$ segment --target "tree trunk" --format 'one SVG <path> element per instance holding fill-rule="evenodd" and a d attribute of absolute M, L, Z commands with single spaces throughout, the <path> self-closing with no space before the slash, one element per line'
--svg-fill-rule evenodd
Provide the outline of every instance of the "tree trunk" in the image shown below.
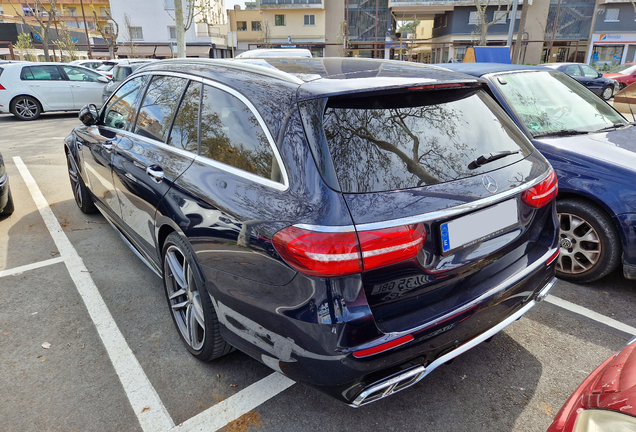
<path fill-rule="evenodd" d="M 528 0 L 523 0 L 521 17 L 516 40 L 513 51 L 512 58 L 512 64 L 519 64 L 520 62 L 521 51 L 523 40 L 523 34 L 524 32 L 528 9 Z"/>
<path fill-rule="evenodd" d="M 183 8 L 182 0 L 174 0 L 175 22 L 176 26 L 177 48 L 177 57 L 182 58 L 186 58 L 186 42 L 184 25 Z"/>

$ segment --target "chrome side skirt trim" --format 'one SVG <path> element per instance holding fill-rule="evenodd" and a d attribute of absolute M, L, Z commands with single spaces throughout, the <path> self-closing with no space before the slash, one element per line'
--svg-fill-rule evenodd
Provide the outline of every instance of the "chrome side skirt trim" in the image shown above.
<path fill-rule="evenodd" d="M 108 222 L 120 236 L 125 243 L 144 264 L 156 275 L 160 278 L 162 278 L 162 276 L 158 270 L 140 253 L 116 225 L 112 222 L 110 218 L 100 206 L 96 204 L 96 207 Z"/>
<path fill-rule="evenodd" d="M 360 393 L 350 406 L 356 408 L 378 400 L 388 396 L 411 386 L 418 382 L 439 366 L 462 354 L 493 336 L 497 333 L 522 316 L 535 305 L 538 301 L 532 300 L 519 310 L 497 325 L 437 359 L 426 367 L 420 366 L 385 381 L 374 384 Z M 405 383 L 401 386 L 398 384 Z"/>

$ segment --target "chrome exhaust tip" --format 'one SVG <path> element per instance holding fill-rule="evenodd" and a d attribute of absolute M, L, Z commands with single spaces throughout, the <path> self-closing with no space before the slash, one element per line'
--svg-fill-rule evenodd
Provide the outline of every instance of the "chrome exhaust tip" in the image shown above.
<path fill-rule="evenodd" d="M 425 375 L 426 370 L 424 366 L 419 366 L 385 380 L 372 385 L 361 392 L 353 402 L 349 406 L 356 408 L 366 405 L 396 393 L 409 387 L 420 381 Z"/>

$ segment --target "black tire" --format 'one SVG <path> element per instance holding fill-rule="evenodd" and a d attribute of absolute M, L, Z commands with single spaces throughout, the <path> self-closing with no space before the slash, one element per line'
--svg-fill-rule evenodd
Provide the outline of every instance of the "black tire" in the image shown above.
<path fill-rule="evenodd" d="M 67 165 L 69 176 L 76 204 L 83 213 L 88 214 L 96 213 L 97 209 L 93 201 L 93 197 L 83 181 L 76 164 L 70 153 L 67 153 Z"/>
<path fill-rule="evenodd" d="M 11 215 L 14 211 L 14 205 L 10 189 L 8 192 L 8 200 L 4 208 L 0 213 L 0 216 L 7 216 Z"/>
<path fill-rule="evenodd" d="M 192 355 L 203 361 L 210 361 L 223 356 L 232 351 L 233 347 L 224 340 L 220 333 L 220 326 L 214 306 L 205 286 L 189 242 L 179 234 L 173 231 L 165 240 L 162 253 L 163 277 L 166 296 L 173 320 L 179 332 L 181 338 Z"/>
<path fill-rule="evenodd" d="M 42 111 L 42 106 L 38 100 L 30 96 L 18 96 L 11 101 L 10 108 L 11 113 L 16 117 L 21 120 L 28 121 L 37 119 L 41 115 Z"/>
<path fill-rule="evenodd" d="M 605 100 L 610 100 L 614 93 L 614 86 L 610 85 L 607 85 L 603 90 L 601 94 L 601 97 Z"/>
<path fill-rule="evenodd" d="M 582 200 L 572 199 L 557 200 L 557 211 L 560 224 L 560 254 L 557 260 L 556 273 L 558 278 L 577 283 L 587 283 L 600 279 L 614 270 L 619 263 L 621 255 L 621 243 L 610 218 L 601 210 L 595 206 Z"/>

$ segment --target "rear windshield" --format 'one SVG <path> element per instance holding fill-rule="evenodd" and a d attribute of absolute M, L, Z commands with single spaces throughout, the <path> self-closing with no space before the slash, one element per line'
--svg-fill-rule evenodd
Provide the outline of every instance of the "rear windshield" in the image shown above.
<path fill-rule="evenodd" d="M 129 66 L 117 66 L 113 68 L 113 80 L 116 81 L 122 81 L 128 77 L 132 72 L 132 68 Z"/>
<path fill-rule="evenodd" d="M 532 152 L 532 146 L 497 104 L 483 90 L 471 89 L 436 91 L 411 91 L 406 93 L 353 97 L 349 96 L 300 102 L 303 120 L 317 164 L 325 180 L 332 188 L 349 193 L 375 192 L 410 188 L 451 181 L 484 173 L 521 160 Z M 502 157 L 483 164 L 484 158 L 500 152 Z M 474 163 L 482 155 L 481 163 Z"/>

